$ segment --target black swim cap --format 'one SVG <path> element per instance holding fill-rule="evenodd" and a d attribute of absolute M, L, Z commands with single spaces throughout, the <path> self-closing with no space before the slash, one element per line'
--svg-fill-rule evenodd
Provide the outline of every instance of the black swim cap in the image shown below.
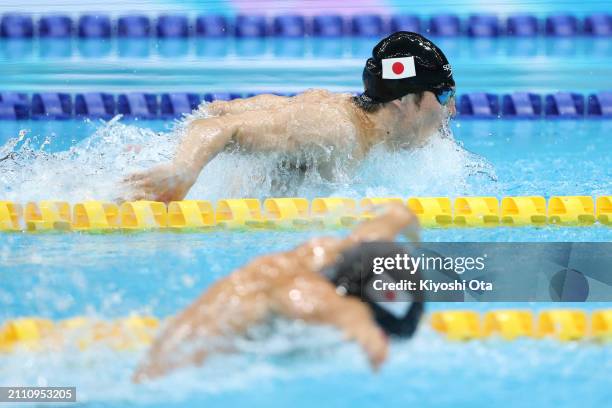
<path fill-rule="evenodd" d="M 367 60 L 363 73 L 364 93 L 358 97 L 372 103 L 386 103 L 412 93 L 417 93 L 455 86 L 450 64 L 441 50 L 429 40 L 417 33 L 401 31 L 390 35 L 382 40 L 374 47 L 371 58 Z M 395 62 L 401 63 L 407 61 L 409 66 L 395 64 Z"/>
<path fill-rule="evenodd" d="M 413 335 L 418 325 L 424 309 L 424 296 L 422 292 L 401 293 L 397 292 L 392 293 L 394 301 L 383 302 L 378 298 L 374 298 L 373 294 L 363 288 L 362 282 L 369 283 L 371 279 L 378 279 L 386 275 L 385 280 L 392 279 L 397 282 L 407 279 L 418 282 L 421 274 L 417 271 L 414 275 L 389 271 L 382 275 L 375 275 L 371 269 L 366 271 L 363 270 L 364 260 L 370 260 L 376 257 L 394 257 L 398 254 L 407 254 L 406 250 L 400 246 L 385 242 L 378 242 L 374 243 L 363 243 L 343 252 L 336 264 L 321 272 L 333 283 L 342 294 L 359 297 L 371 307 L 376 322 L 387 334 L 407 338 Z"/>

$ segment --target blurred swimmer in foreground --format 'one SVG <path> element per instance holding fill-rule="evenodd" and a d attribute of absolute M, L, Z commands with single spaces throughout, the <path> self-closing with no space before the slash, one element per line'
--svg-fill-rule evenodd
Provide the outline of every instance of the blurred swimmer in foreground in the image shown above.
<path fill-rule="evenodd" d="M 390 257 L 406 252 L 399 247 L 385 242 L 392 241 L 401 233 L 412 239 L 418 239 L 418 222 L 409 209 L 400 203 L 382 207 L 378 216 L 359 225 L 345 238 L 322 237 L 313 239 L 289 251 L 259 257 L 212 285 L 193 303 L 169 321 L 152 346 L 145 360 L 134 374 L 133 381 L 137 382 L 162 376 L 181 367 L 201 364 L 210 354 L 232 352 L 232 339 L 247 334 L 249 328 L 268 323 L 275 317 L 299 320 L 312 324 L 333 326 L 339 330 L 347 340 L 357 342 L 366 354 L 373 369 L 377 369 L 386 359 L 388 351 L 388 336 L 410 337 L 415 332 L 423 310 L 423 294 L 416 292 L 408 296 L 388 290 L 384 292 L 385 299 L 403 299 L 403 302 L 379 302 L 365 289 L 362 294 L 361 284 L 374 276 L 371 271 L 363 270 L 362 255 L 377 257 Z M 401 276 L 408 279 L 420 279 L 420 274 Z M 369 243 L 382 243 L 372 247 Z M 397 276 L 390 278 L 398 281 Z"/>
<path fill-rule="evenodd" d="M 206 106 L 211 117 L 192 121 L 179 145 L 173 161 L 129 176 L 125 180 L 124 200 L 146 199 L 166 202 L 183 199 L 197 179 L 203 168 L 221 151 L 232 149 L 242 152 L 269 152 L 282 153 L 284 163 L 299 171 L 313 165 L 324 178 L 331 178 L 335 160 L 342 158 L 354 165 L 360 162 L 373 146 L 382 144 L 393 150 L 421 146 L 455 114 L 455 85 L 450 64 L 440 49 L 429 40 L 418 34 L 410 32 L 397 32 L 384 39 L 374 47 L 372 57 L 367 60 L 363 73 L 364 91 L 360 96 L 333 93 L 323 90 L 310 90 L 293 97 L 263 95 L 230 101 L 217 101 Z M 316 164 L 309 163 L 305 156 L 312 158 Z"/>

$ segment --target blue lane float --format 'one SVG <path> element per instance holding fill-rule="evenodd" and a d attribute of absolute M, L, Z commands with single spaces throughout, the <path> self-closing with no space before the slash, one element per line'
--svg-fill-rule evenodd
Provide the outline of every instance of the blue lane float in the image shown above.
<path fill-rule="evenodd" d="M 277 16 L 273 19 L 273 33 L 275 36 L 287 38 L 296 38 L 303 37 L 306 33 L 306 26 L 305 17 L 298 15 L 283 15 Z"/>
<path fill-rule="evenodd" d="M 458 36 L 462 34 L 462 29 L 460 20 L 458 16 L 450 14 L 445 14 L 431 17 L 429 26 L 431 34 L 435 36 L 453 37 Z"/>
<path fill-rule="evenodd" d="M 538 35 L 540 32 L 538 19 L 532 15 L 516 15 L 514 16 L 510 16 L 507 20 L 507 24 L 506 31 L 507 35 L 511 36 L 522 37 L 529 37 Z"/>
<path fill-rule="evenodd" d="M 37 93 L 33 94 L 31 104 L 31 117 L 34 119 L 46 119 L 65 120 L 72 117 L 72 98 L 70 94 L 64 93 L 55 93 L 47 92 L 45 93 Z"/>
<path fill-rule="evenodd" d="M 100 93 L 93 92 L 89 93 L 76 94 L 75 98 L 75 115 L 78 117 L 82 117 L 107 119 L 111 119 L 116 113 L 116 108 L 115 99 L 113 95 L 106 93 Z"/>
<path fill-rule="evenodd" d="M 78 25 L 78 33 L 80 38 L 111 38 L 112 26 L 110 17 L 105 15 L 84 15 L 79 18 Z"/>
<path fill-rule="evenodd" d="M 601 92 L 589 95 L 588 100 L 588 115 L 598 116 L 610 118 L 612 117 L 612 92 Z"/>
<path fill-rule="evenodd" d="M 161 116 L 169 118 L 180 117 L 181 115 L 189 113 L 196 109 L 201 102 L 201 99 L 199 95 L 194 93 L 166 93 L 161 95 L 161 101 L 160 105 L 161 109 Z"/>
<path fill-rule="evenodd" d="M 27 94 L 12 92 L 2 92 L 0 95 L 0 119 L 11 120 L 20 120 L 29 118 L 30 110 L 30 102 Z"/>
<path fill-rule="evenodd" d="M 64 15 L 50 15 L 41 17 L 38 24 L 38 35 L 43 38 L 65 38 L 73 36 L 74 27 L 72 19 L 68 16 Z"/>
<path fill-rule="evenodd" d="M 472 37 L 496 37 L 500 35 L 501 31 L 500 21 L 496 15 L 473 15 L 469 17 L 467 25 L 467 34 Z"/>
<path fill-rule="evenodd" d="M 584 21 L 584 33 L 588 35 L 599 36 L 612 36 L 612 15 L 601 13 L 603 14 L 596 14 L 586 17 Z"/>
<path fill-rule="evenodd" d="M 34 31 L 34 24 L 31 17 L 27 15 L 17 14 L 5 14 L 0 21 L 0 36 L 7 38 L 29 38 L 33 37 Z"/>
<path fill-rule="evenodd" d="M 379 37 L 389 32 L 384 20 L 381 16 L 373 14 L 367 14 L 363 15 L 357 15 L 352 18 L 351 23 L 351 34 L 355 36 L 366 37 Z"/>
<path fill-rule="evenodd" d="M 542 111 L 542 99 L 540 95 L 526 92 L 518 92 L 511 94 L 502 96 L 502 113 L 503 117 L 532 119 L 541 117 Z"/>
<path fill-rule="evenodd" d="M 220 15 L 204 15 L 196 17 L 195 28 L 195 32 L 197 36 L 215 38 L 226 37 L 229 33 L 230 27 L 228 21 L 224 16 Z"/>
<path fill-rule="evenodd" d="M 421 28 L 422 26 L 421 21 L 418 16 L 412 15 L 396 15 L 391 17 L 390 22 L 390 30 L 393 32 L 400 31 L 404 31 L 421 32 Z"/>
<path fill-rule="evenodd" d="M 219 93 L 205 93 L 204 96 L 204 100 L 208 102 L 212 102 L 216 100 L 228 101 L 230 100 L 237 99 L 243 97 L 243 95 L 236 93 L 217 92 Z M 255 95 L 254 93 L 253 96 Z"/>
<path fill-rule="evenodd" d="M 547 17 L 545 21 L 545 28 L 546 34 L 551 36 L 568 37 L 577 35 L 579 33 L 578 28 L 578 19 L 574 16 L 566 14 L 560 15 L 555 15 Z"/>
<path fill-rule="evenodd" d="M 186 38 L 190 35 L 189 28 L 189 21 L 186 15 L 162 15 L 157 19 L 156 26 L 156 33 L 159 38 Z"/>
<path fill-rule="evenodd" d="M 151 32 L 151 23 L 149 18 L 144 15 L 129 15 L 119 17 L 117 21 L 117 34 L 119 37 L 140 38 L 145 38 L 150 36 Z"/>
<path fill-rule="evenodd" d="M 465 18 L 452 14 L 435 15 L 427 19 L 413 15 L 394 15 L 390 16 L 374 14 L 343 16 L 332 14 L 304 16 L 298 14 L 267 17 L 263 15 L 239 15 L 234 18 L 217 15 L 199 15 L 192 21 L 185 15 L 161 15 L 155 18 L 155 35 L 161 38 L 183 38 L 192 36 L 221 37 L 231 33 L 238 37 L 257 38 L 272 35 L 280 37 L 301 37 L 311 35 L 322 37 L 337 37 L 347 35 L 373 37 L 380 36 L 392 31 L 405 30 L 450 37 L 465 35 L 476 37 L 493 37 L 501 35 L 528 37 L 544 34 L 557 37 L 566 37 L 579 35 L 600 36 L 612 36 L 612 15 L 608 13 L 597 13 L 583 17 L 567 14 L 551 15 L 543 19 L 531 14 L 511 15 L 506 18 L 487 14 L 475 14 Z M 39 18 L 36 25 L 30 15 L 17 13 L 7 13 L 2 16 L 0 23 L 0 36 L 7 38 L 30 38 L 34 36 L 64 38 L 74 35 L 73 23 L 68 15 L 44 15 Z M 77 34 L 84 38 L 107 38 L 113 34 L 113 28 L 117 26 L 116 35 L 120 37 L 147 37 L 152 30 L 153 23 L 145 14 L 123 15 L 115 21 L 104 15 L 84 15 L 79 18 Z M 37 24 L 38 30 L 33 29 Z"/>
<path fill-rule="evenodd" d="M 126 94 L 120 94 L 117 99 L 117 112 L 123 114 L 128 117 L 142 119 L 157 119 L 159 114 L 159 107 L 156 94 L 148 93 L 130 93 Z"/>
<path fill-rule="evenodd" d="M 493 118 L 499 116 L 499 98 L 497 95 L 486 93 L 468 93 L 470 94 L 461 95 L 459 99 L 459 114 L 470 116 L 476 118 Z"/>
<path fill-rule="evenodd" d="M 314 35 L 320 37 L 338 37 L 344 35 L 344 21 L 342 17 L 338 15 L 318 15 L 313 18 L 312 29 Z"/>
<path fill-rule="evenodd" d="M 0 92 L 0 119 L 8 120 L 37 119 L 100 118 L 108 119 L 117 114 L 122 114 L 129 118 L 152 119 L 160 119 L 175 118 L 191 112 L 203 101 L 210 102 L 218 100 L 227 101 L 235 99 L 255 96 L 263 93 L 284 96 L 295 96 L 293 92 L 250 92 L 166 93 L 159 95 L 152 93 L 128 93 L 116 95 L 95 92 L 72 95 L 64 93 L 34 93 L 30 99 L 27 94 L 16 92 Z M 457 108 L 460 119 L 491 119 L 495 118 L 514 119 L 555 119 L 608 118 L 612 117 L 612 91 L 603 91 L 587 95 L 569 92 L 561 92 L 545 95 L 527 92 L 519 92 L 501 95 L 481 92 L 466 93 L 457 96 Z"/>
<path fill-rule="evenodd" d="M 546 95 L 545 100 L 545 116 L 556 116 L 562 118 L 577 118 L 583 116 L 585 107 L 584 96 L 580 94 L 567 92 L 560 92 L 550 95 Z"/>
<path fill-rule="evenodd" d="M 265 37 L 267 34 L 266 26 L 267 28 L 266 20 L 265 16 L 261 15 L 239 15 L 236 17 L 235 28 L 235 35 L 240 38 L 258 38 Z"/>

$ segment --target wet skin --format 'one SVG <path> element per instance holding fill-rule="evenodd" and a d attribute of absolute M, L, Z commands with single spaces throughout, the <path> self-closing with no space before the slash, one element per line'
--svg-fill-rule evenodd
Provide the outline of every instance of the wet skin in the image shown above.
<path fill-rule="evenodd" d="M 289 319 L 298 319 L 311 324 L 330 325 L 340 330 L 348 341 L 354 341 L 359 344 L 367 356 L 373 369 L 377 369 L 386 359 L 388 352 L 388 342 L 384 333 L 374 320 L 370 307 L 355 296 L 341 296 L 336 289 L 319 271 L 335 263 L 342 252 L 362 242 L 391 241 L 401 232 L 412 239 L 418 239 L 418 222 L 408 208 L 401 204 L 391 204 L 377 210 L 380 214 L 375 218 L 364 222 L 345 238 L 324 237 L 313 239 L 292 250 L 260 257 L 213 284 L 193 303 L 169 321 L 152 346 L 147 356 L 132 377 L 135 382 L 156 378 L 182 367 L 201 364 L 210 354 L 232 351 L 231 338 L 244 334 L 249 327 L 264 323 L 273 316 L 282 316 Z"/>
<path fill-rule="evenodd" d="M 382 144 L 393 150 L 422 146 L 455 111 L 454 99 L 444 108 L 432 92 L 425 92 L 417 105 L 415 95 L 407 95 L 401 99 L 384 104 L 382 108 L 372 113 L 364 112 L 352 102 L 350 94 L 337 94 L 322 90 L 310 90 L 293 97 L 263 95 L 230 101 L 220 101 L 209 104 L 206 108 L 212 117 L 192 121 L 179 145 L 172 161 L 129 176 L 124 181 L 124 194 L 118 201 L 130 201 L 142 199 L 167 202 L 184 198 L 204 167 L 219 153 L 229 148 L 236 148 L 242 152 L 279 152 L 289 158 L 307 151 L 321 156 L 320 174 L 330 174 L 329 170 L 337 159 L 347 160 L 354 165 L 360 163 L 373 146 Z"/>

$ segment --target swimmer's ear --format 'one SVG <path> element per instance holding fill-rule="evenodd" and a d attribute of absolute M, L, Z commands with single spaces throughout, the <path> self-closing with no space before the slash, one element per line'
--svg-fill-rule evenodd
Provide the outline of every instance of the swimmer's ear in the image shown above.
<path fill-rule="evenodd" d="M 389 102 L 388 103 L 393 105 L 398 109 L 403 110 L 409 106 L 410 104 L 411 99 L 411 95 L 410 94 L 402 97 Z"/>

